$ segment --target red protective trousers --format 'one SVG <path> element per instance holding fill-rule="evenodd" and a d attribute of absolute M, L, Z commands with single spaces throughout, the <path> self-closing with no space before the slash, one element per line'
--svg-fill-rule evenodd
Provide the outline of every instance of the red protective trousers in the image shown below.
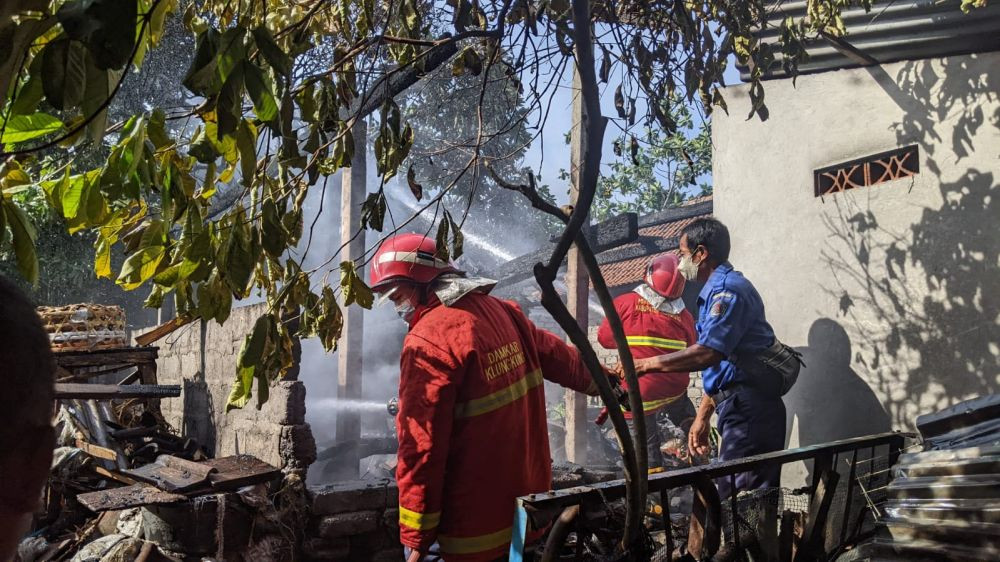
<path fill-rule="evenodd" d="M 418 316 L 404 342 L 401 360 L 400 409 L 397 419 L 399 442 L 397 477 L 399 490 L 401 543 L 415 549 L 425 549 L 437 541 L 446 561 L 492 561 L 509 551 L 516 497 L 544 491 L 551 488 L 551 465 L 543 378 L 592 396 L 597 390 L 577 351 L 552 334 L 536 328 L 514 304 L 483 294 L 471 293 L 449 307 L 439 304 Z"/>
<path fill-rule="evenodd" d="M 676 315 L 659 311 L 637 293 L 631 292 L 615 298 L 614 303 L 616 310 L 621 318 L 629 349 L 634 359 L 653 357 L 684 349 L 697 341 L 693 318 L 687 309 Z M 662 408 L 685 395 L 689 382 L 689 372 L 652 372 L 643 376 L 638 380 L 645 413 L 649 414 Z M 603 347 L 611 349 L 616 347 L 609 323 L 605 318 L 598 331 L 598 341 Z M 631 419 L 631 413 L 625 412 L 626 417 Z"/>

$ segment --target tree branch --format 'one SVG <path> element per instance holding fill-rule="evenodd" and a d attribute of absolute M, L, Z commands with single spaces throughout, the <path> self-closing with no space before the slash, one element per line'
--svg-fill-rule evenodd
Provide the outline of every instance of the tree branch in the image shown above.
<path fill-rule="evenodd" d="M 645 451 L 644 441 L 638 441 L 629 432 L 627 423 L 587 335 L 572 316 L 548 279 L 544 264 L 538 263 L 535 267 L 535 275 L 541 289 L 543 306 L 553 317 L 579 350 L 597 385 L 622 448 L 626 479 L 626 496 L 630 499 L 623 542 L 627 548 L 641 535 L 641 531 L 633 526 L 637 522 L 641 525 L 643 505 L 645 507 L 644 493 L 640 494 L 645 483 L 645 469 L 640 470 L 637 454 L 640 448 Z M 585 265 L 613 333 L 620 361 L 626 370 L 635 378 L 634 362 L 629 349 L 621 320 L 614 306 L 612 297 L 601 272 L 595 255 L 581 229 L 576 234 L 574 241 Z M 501 178 L 491 166 L 487 164 L 486 169 L 497 184 L 506 189 L 521 193 L 530 201 L 533 207 L 555 217 L 565 224 L 570 221 L 563 210 L 541 197 L 536 188 L 533 174 L 528 173 L 528 184 L 513 184 Z M 634 413 L 633 419 L 642 417 L 641 397 L 637 391 L 629 392 L 630 407 Z M 638 389 L 638 380 L 629 383 L 630 388 Z"/>

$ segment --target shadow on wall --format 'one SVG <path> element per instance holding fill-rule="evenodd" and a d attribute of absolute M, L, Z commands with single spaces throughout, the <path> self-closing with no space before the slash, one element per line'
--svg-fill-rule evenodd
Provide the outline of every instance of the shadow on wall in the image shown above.
<path fill-rule="evenodd" d="M 798 447 L 890 431 L 891 427 L 889 416 L 871 388 L 851 367 L 852 350 L 849 335 L 839 323 L 831 319 L 822 318 L 815 321 L 809 330 L 807 347 L 798 348 L 807 367 L 803 369 L 796 384 L 784 398 L 787 410 L 786 436 L 790 436 L 793 422 L 798 424 Z"/>
<path fill-rule="evenodd" d="M 991 125 L 981 130 L 986 121 L 983 104 L 997 101 L 998 75 L 974 56 L 945 58 L 940 68 L 919 60 L 905 65 L 894 80 L 880 66 L 868 69 L 903 111 L 904 119 L 894 125 L 898 146 L 919 143 L 925 169 L 936 176 L 943 204 L 939 209 L 925 208 L 920 218 L 905 230 L 895 232 L 880 224 L 880 219 L 863 198 L 832 197 L 837 212 L 824 218 L 830 237 L 822 255 L 835 279 L 823 289 L 840 300 L 840 313 L 854 343 L 855 364 L 871 373 L 870 381 L 886 399 L 893 425 L 910 426 L 915 410 L 943 409 L 971 396 L 1000 391 L 1000 216 L 1000 184 L 991 169 L 962 168 L 962 160 L 979 150 L 996 151 L 1000 110 L 990 117 Z"/>

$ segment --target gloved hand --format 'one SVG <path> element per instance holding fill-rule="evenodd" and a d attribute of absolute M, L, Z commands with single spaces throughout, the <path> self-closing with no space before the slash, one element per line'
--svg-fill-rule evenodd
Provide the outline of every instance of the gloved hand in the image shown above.
<path fill-rule="evenodd" d="M 612 390 L 618 401 L 620 406 L 625 410 L 630 411 L 629 397 L 628 392 L 621 383 L 621 378 L 614 373 L 606 371 L 609 381 L 611 384 Z"/>

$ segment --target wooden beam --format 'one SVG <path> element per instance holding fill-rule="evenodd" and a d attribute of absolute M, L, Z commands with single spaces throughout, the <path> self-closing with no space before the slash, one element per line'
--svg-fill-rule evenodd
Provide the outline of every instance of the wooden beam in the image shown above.
<path fill-rule="evenodd" d="M 795 532 L 794 534 L 796 513 L 791 511 L 784 511 L 781 516 L 780 524 L 778 560 L 784 561 L 788 561 L 793 559 L 795 540 Z"/>
<path fill-rule="evenodd" d="M 76 439 L 76 447 L 80 449 L 85 453 L 96 458 L 112 461 L 117 463 L 118 455 L 114 450 L 89 443 L 81 439 Z"/>
<path fill-rule="evenodd" d="M 123 385 L 101 384 L 71 383 L 55 383 L 55 399 L 74 399 L 97 400 L 134 398 L 158 398 L 179 397 L 181 393 L 181 385 Z"/>
<path fill-rule="evenodd" d="M 68 369 L 83 367 L 98 367 L 112 365 L 137 365 L 143 363 L 155 362 L 158 356 L 158 349 L 154 347 L 131 347 L 125 348 L 85 351 L 76 350 L 68 351 L 55 351 L 53 355 L 58 366 Z"/>
<path fill-rule="evenodd" d="M 136 480 L 128 476 L 115 471 L 110 470 L 104 467 L 95 465 L 93 468 L 96 473 L 107 478 L 111 479 L 129 486 L 137 484 Z"/>
<path fill-rule="evenodd" d="M 145 333 L 134 338 L 136 343 L 140 346 L 147 346 L 173 332 L 196 319 L 195 317 L 185 318 L 176 317 L 168 321 Z"/>
<path fill-rule="evenodd" d="M 340 224 L 341 240 L 350 242 L 345 245 L 341 260 L 359 260 L 365 250 L 365 231 L 361 227 L 361 206 L 367 195 L 367 124 L 362 118 L 357 121 L 352 129 L 355 149 L 350 168 L 342 171 L 341 208 Z M 364 312 L 359 306 L 347 306 L 344 311 L 343 331 L 338 347 L 338 400 L 355 400 L 362 398 L 363 352 L 363 332 Z M 361 436 L 361 418 L 359 412 L 342 410 L 337 413 L 336 438 L 338 442 L 357 442 Z M 339 478 L 358 478 L 360 457 L 356 448 L 349 451 L 346 458 L 339 459 L 337 474 Z"/>
<path fill-rule="evenodd" d="M 589 422 L 587 418 L 587 395 L 568 389 L 565 392 L 566 410 L 565 433 L 565 449 L 568 461 L 582 465 L 587 463 L 587 430 Z M 567 267 L 565 278 L 567 289 L 567 308 L 586 334 L 589 321 L 589 277 L 582 257 L 575 245 L 567 255 Z M 579 195 L 584 149 L 583 131 L 584 109 L 581 80 L 578 70 L 574 69 L 572 112 L 573 118 L 571 133 L 571 180 L 570 205 L 576 205 Z"/>

